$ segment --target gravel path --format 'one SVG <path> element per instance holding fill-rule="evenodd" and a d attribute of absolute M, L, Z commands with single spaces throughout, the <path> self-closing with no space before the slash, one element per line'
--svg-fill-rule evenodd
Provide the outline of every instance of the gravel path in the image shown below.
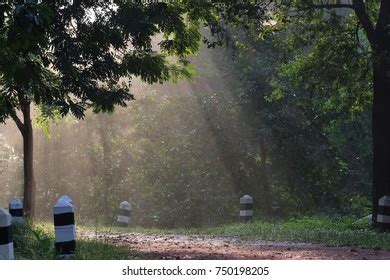
<path fill-rule="evenodd" d="M 147 258 L 170 259 L 274 259 L 278 260 L 291 259 L 359 259 L 390 260 L 390 251 L 380 250 L 371 250 L 352 247 L 330 247 L 321 245 L 285 242 L 251 241 L 246 241 L 235 238 L 225 237 L 212 237 L 197 235 L 188 236 L 184 235 L 166 235 L 156 234 L 122 233 L 119 234 L 105 233 L 80 232 L 80 236 L 84 239 L 93 239 L 103 242 L 107 242 L 114 245 L 128 247 L 129 249 L 143 253 Z"/>

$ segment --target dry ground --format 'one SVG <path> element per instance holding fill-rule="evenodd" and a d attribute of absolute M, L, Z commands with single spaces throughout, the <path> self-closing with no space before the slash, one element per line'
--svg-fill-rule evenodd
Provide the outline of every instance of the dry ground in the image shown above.
<path fill-rule="evenodd" d="M 184 235 L 172 235 L 129 233 L 111 234 L 86 232 L 82 232 L 80 236 L 84 239 L 95 239 L 102 242 L 107 242 L 119 246 L 127 247 L 132 250 L 140 252 L 148 258 L 169 259 L 214 259 L 218 260 L 223 259 L 274 259 L 278 260 L 293 259 L 373 259 L 378 260 L 385 259 L 390 260 L 390 251 L 384 250 L 363 249 L 352 247 L 330 247 L 321 245 L 285 242 L 252 241 L 240 240 L 235 238 L 225 237 L 212 237 L 197 235 L 188 236 Z"/>

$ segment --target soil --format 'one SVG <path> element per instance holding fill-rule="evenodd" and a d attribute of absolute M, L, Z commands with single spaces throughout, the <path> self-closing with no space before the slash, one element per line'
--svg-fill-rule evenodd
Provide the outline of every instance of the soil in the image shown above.
<path fill-rule="evenodd" d="M 328 260 L 332 259 L 337 260 L 352 259 L 363 260 L 367 259 L 378 260 L 390 260 L 390 251 L 377 249 L 363 249 L 355 247 L 331 247 L 323 245 L 285 242 L 273 242 L 257 240 L 251 240 L 251 241 L 228 237 L 212 237 L 197 235 L 172 235 L 129 233 L 112 234 L 104 233 L 81 232 L 80 236 L 84 239 L 95 240 L 102 242 L 106 242 L 117 246 L 126 247 L 133 251 L 142 253 L 146 258 L 159 259 L 209 259 L 214 260 L 237 259 L 253 260 L 257 259 L 276 260 L 292 260 L 307 259 L 311 260 L 324 259 Z"/>

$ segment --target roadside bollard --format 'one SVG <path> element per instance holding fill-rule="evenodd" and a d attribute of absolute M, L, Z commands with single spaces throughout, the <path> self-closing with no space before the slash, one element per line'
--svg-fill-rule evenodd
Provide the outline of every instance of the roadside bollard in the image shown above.
<path fill-rule="evenodd" d="M 377 222 L 380 229 L 388 231 L 389 229 L 390 231 L 390 196 L 383 196 L 383 197 L 379 199 L 378 206 Z"/>
<path fill-rule="evenodd" d="M 0 208 L 0 260 L 13 260 L 14 258 L 14 247 L 12 239 L 11 224 L 11 216 L 7 210 L 3 208 Z"/>
<path fill-rule="evenodd" d="M 74 206 L 68 201 L 64 199 L 59 199 L 53 208 L 54 219 L 55 233 L 55 247 L 56 251 L 60 258 L 73 258 L 76 250 L 76 232 L 74 214 Z"/>
<path fill-rule="evenodd" d="M 19 198 L 13 198 L 9 203 L 9 212 L 12 217 L 12 223 L 23 223 L 24 219 L 23 214 L 23 205 Z"/>
<path fill-rule="evenodd" d="M 248 195 L 245 195 L 240 198 L 240 222 L 245 223 L 251 222 L 253 217 L 253 199 L 252 197 Z"/>
<path fill-rule="evenodd" d="M 131 205 L 129 202 L 125 201 L 123 202 L 121 202 L 119 206 L 119 210 L 117 219 L 118 225 L 122 227 L 126 227 L 129 226 L 130 221 Z"/>

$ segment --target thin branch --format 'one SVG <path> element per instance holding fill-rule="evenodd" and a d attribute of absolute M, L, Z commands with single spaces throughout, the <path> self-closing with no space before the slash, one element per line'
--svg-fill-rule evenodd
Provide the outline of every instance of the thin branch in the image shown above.
<path fill-rule="evenodd" d="M 15 111 L 13 110 L 11 110 L 10 115 L 16 124 L 18 128 L 22 134 L 23 136 L 25 132 L 25 127 L 23 123 L 17 115 Z"/>
<path fill-rule="evenodd" d="M 371 45 L 372 46 L 374 47 L 376 43 L 375 33 L 375 29 L 373 23 L 372 23 L 367 11 L 365 2 L 362 0 L 353 0 L 351 4 L 315 4 L 307 6 L 304 10 L 315 9 L 327 9 L 348 8 L 354 10 L 356 15 L 364 30 Z"/>
<path fill-rule="evenodd" d="M 368 39 L 371 45 L 374 47 L 376 43 L 375 33 L 375 29 L 373 24 L 371 21 L 366 8 L 366 5 L 363 0 L 353 0 L 353 4 L 356 15 L 364 29 Z"/>

